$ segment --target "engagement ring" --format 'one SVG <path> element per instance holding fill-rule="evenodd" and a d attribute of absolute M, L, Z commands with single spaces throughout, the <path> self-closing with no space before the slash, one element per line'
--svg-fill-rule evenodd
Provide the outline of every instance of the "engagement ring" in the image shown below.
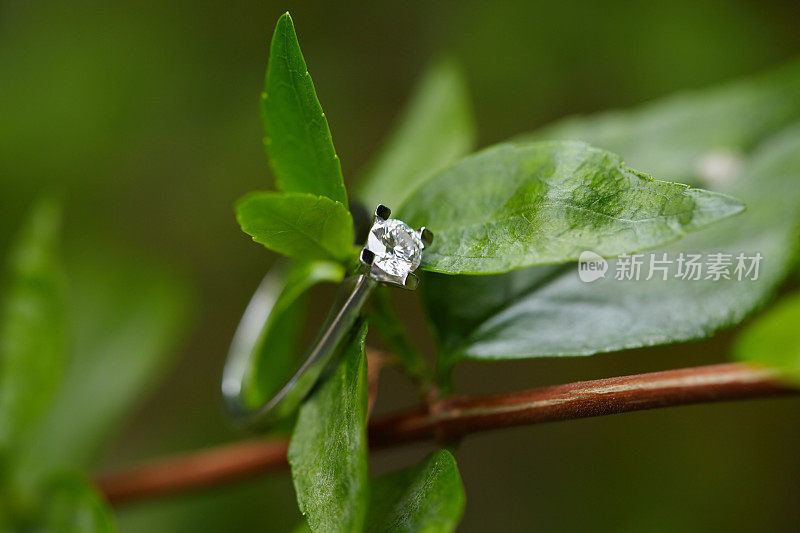
<path fill-rule="evenodd" d="M 338 290 L 336 299 L 321 330 L 300 366 L 272 398 L 261 406 L 251 407 L 243 399 L 244 380 L 262 332 L 269 319 L 284 282 L 285 269 L 273 267 L 266 275 L 246 308 L 232 340 L 222 378 L 222 393 L 228 410 L 239 423 L 254 428 L 264 428 L 289 416 L 298 408 L 331 363 L 339 347 L 353 328 L 368 297 L 378 284 L 396 285 L 413 291 L 418 285 L 418 279 L 414 272 L 421 263 L 423 249 L 432 243 L 434 233 L 423 227 L 416 231 L 400 220 L 390 218 L 390 208 L 380 204 L 375 211 L 365 244 L 360 253 L 360 264 L 354 273 L 343 280 Z"/>

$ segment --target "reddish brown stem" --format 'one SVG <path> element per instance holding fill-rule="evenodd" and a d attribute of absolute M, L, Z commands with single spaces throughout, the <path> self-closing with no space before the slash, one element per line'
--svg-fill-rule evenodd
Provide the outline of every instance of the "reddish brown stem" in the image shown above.
<path fill-rule="evenodd" d="M 366 353 L 368 361 L 367 367 L 368 381 L 368 412 L 371 413 L 377 397 L 378 386 L 380 374 L 389 359 L 388 355 L 380 351 L 373 349 L 368 349 Z"/>
<path fill-rule="evenodd" d="M 444 398 L 432 409 L 422 409 L 373 420 L 369 426 L 370 447 L 383 448 L 436 437 L 454 440 L 472 433 L 506 427 L 598 416 L 640 410 L 689 404 L 796 394 L 800 391 L 781 382 L 771 371 L 742 364 L 722 364 L 581 382 L 488 396 Z M 114 504 L 228 482 L 286 467 L 286 440 L 265 441 L 248 441 L 160 460 L 99 476 L 96 481 L 108 500 Z"/>
<path fill-rule="evenodd" d="M 95 479 L 97 485 L 110 503 L 117 504 L 188 490 L 223 484 L 227 482 L 246 479 L 256 475 L 284 469 L 289 441 L 277 439 L 271 440 L 251 440 L 238 442 L 234 444 L 159 459 L 124 470 L 102 474 Z"/>

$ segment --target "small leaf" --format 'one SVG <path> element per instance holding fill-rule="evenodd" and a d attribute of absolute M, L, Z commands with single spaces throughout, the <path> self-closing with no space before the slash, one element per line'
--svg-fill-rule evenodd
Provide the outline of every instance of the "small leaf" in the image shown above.
<path fill-rule="evenodd" d="M 43 200 L 36 205 L 17 240 L 10 257 L 10 273 L 5 291 L 0 328 L 0 450 L 18 444 L 18 440 L 41 416 L 50 405 L 61 381 L 67 342 L 65 300 L 65 286 L 57 249 L 61 225 L 61 209 L 53 200 Z"/>
<path fill-rule="evenodd" d="M 343 348 L 340 361 L 334 371 L 312 394 L 301 407 L 289 448 L 288 456 L 300 508 L 312 531 L 360 531 L 363 526 L 367 508 L 368 486 L 366 425 L 367 407 L 367 380 L 364 344 L 367 329 L 365 324 L 354 330 L 353 336 Z"/>
<path fill-rule="evenodd" d="M 300 259 L 331 259 L 345 261 L 351 256 L 353 247 L 353 221 L 348 211 L 342 204 L 321 196 L 299 193 L 253 192 L 240 199 L 236 206 L 237 220 L 244 232 L 252 236 L 254 240 L 279 253 Z"/>
<path fill-rule="evenodd" d="M 414 189 L 434 174 L 466 154 L 473 148 L 476 136 L 475 125 L 465 81 L 461 72 L 453 62 L 439 61 L 431 66 L 415 89 L 411 99 L 382 150 L 359 183 L 359 197 L 366 206 L 374 207 L 380 203 L 391 206 L 400 206 Z"/>
<path fill-rule="evenodd" d="M 69 315 L 73 333 L 72 352 L 61 387 L 51 408 L 27 440 L 16 468 L 26 481 L 33 482 L 57 468 L 89 468 L 97 458 L 102 447 L 126 419 L 131 412 L 163 378 L 178 354 L 176 344 L 186 327 L 191 299 L 187 284 L 172 271 L 137 254 L 115 249 L 107 243 L 95 243 L 70 247 L 66 263 L 70 293 Z"/>
<path fill-rule="evenodd" d="M 455 460 L 447 450 L 440 450 L 433 453 L 419 465 L 386 474 L 373 481 L 370 497 L 370 506 L 367 520 L 366 531 L 373 532 L 414 532 L 441 533 L 454 531 L 462 516 L 465 500 L 464 490 Z"/>
<path fill-rule="evenodd" d="M 547 129 L 543 133 L 588 140 L 636 157 L 637 164 L 649 169 L 690 171 L 693 180 L 711 179 L 699 163 L 723 150 L 737 155 L 740 163 L 714 175 L 714 186 L 747 202 L 748 212 L 654 252 L 674 259 L 680 252 L 704 254 L 719 253 L 763 255 L 758 280 L 687 281 L 679 279 L 621 282 L 612 279 L 617 264 L 610 262 L 607 279 L 588 284 L 579 281 L 576 265 L 534 267 L 491 277 L 426 275 L 422 286 L 424 299 L 442 355 L 439 363 L 444 374 L 459 358 L 498 359 L 590 354 L 704 338 L 739 322 L 768 299 L 787 276 L 800 245 L 795 233 L 800 221 L 800 190 L 796 185 L 800 175 L 800 123 L 774 135 L 776 129 L 800 117 L 800 62 L 764 77 L 668 99 L 632 111 L 607 113 L 594 117 L 570 119 Z M 683 135 L 691 135 L 692 143 L 683 142 Z"/>
<path fill-rule="evenodd" d="M 737 339 L 733 348 L 734 358 L 740 361 L 762 365 L 777 369 L 786 378 L 796 383 L 800 383 L 800 294 L 795 294 L 784 299 L 760 317 L 743 331 Z"/>
<path fill-rule="evenodd" d="M 275 302 L 269 318 L 260 334 L 254 349 L 256 355 L 251 358 L 252 365 L 245 377 L 244 391 L 246 404 L 254 407 L 263 404 L 276 393 L 279 388 L 284 385 L 296 368 L 293 364 L 298 362 L 299 351 L 298 346 L 306 314 L 307 291 L 317 284 L 324 282 L 339 282 L 344 278 L 345 270 L 339 263 L 313 261 L 289 266 L 284 264 L 285 273 L 281 278 L 282 284 L 274 288 Z"/>
<path fill-rule="evenodd" d="M 582 251 L 591 250 L 605 257 L 651 248 L 676 240 L 685 235 L 742 211 L 744 206 L 734 198 L 678 184 L 654 180 L 627 168 L 619 156 L 578 142 L 553 141 L 522 145 L 500 144 L 469 157 L 423 184 L 409 199 L 402 209 L 402 215 L 413 227 L 428 226 L 436 235 L 436 241 L 423 258 L 423 267 L 437 272 L 479 274 L 498 273 L 529 266 L 576 260 Z"/>
<path fill-rule="evenodd" d="M 47 531 L 70 533 L 111 533 L 117 530 L 111 511 L 87 480 L 76 474 L 63 474 L 55 477 L 46 492 L 45 509 L 45 520 L 47 524 Z"/>
<path fill-rule="evenodd" d="M 335 152 L 328 124 L 316 95 L 315 89 L 300 48 L 291 17 L 287 11 L 278 21 L 272 40 L 264 92 L 261 99 L 262 113 L 266 137 L 265 146 L 280 190 L 292 192 L 300 192 L 325 196 L 347 207 L 347 198 L 339 159 Z"/>

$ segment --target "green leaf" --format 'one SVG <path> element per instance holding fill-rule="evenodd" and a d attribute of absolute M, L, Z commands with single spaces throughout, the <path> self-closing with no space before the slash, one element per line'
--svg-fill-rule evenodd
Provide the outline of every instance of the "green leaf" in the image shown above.
<path fill-rule="evenodd" d="M 29 219 L 25 224 L 10 255 L 9 275 L 5 290 L 0 328 L 0 450 L 19 444 L 19 439 L 41 416 L 50 405 L 61 381 L 67 342 L 64 279 L 57 250 L 61 225 L 61 209 L 53 200 L 44 200 L 35 205 Z"/>
<path fill-rule="evenodd" d="M 762 365 L 777 369 L 786 378 L 796 383 L 800 383 L 800 294 L 796 293 L 782 300 L 745 329 L 738 337 L 733 347 L 734 358 L 740 361 Z"/>
<path fill-rule="evenodd" d="M 300 259 L 331 259 L 345 261 L 351 256 L 353 248 L 353 222 L 348 210 L 341 204 L 323 196 L 300 193 L 256 192 L 247 195 L 238 201 L 236 207 L 237 219 L 243 231 L 252 236 L 253 240 L 279 253 Z"/>
<path fill-rule="evenodd" d="M 310 527 L 306 521 L 301 521 L 292 531 L 292 533 L 310 533 L 311 531 Z"/>
<path fill-rule="evenodd" d="M 431 66 L 415 89 L 408 105 L 401 115 L 395 128 L 377 157 L 359 183 L 359 197 L 366 206 L 374 207 L 380 203 L 390 206 L 400 206 L 411 192 L 428 178 L 468 153 L 474 146 L 476 131 L 466 83 L 461 72 L 455 63 L 448 61 L 439 61 Z"/>
<path fill-rule="evenodd" d="M 800 127 L 768 143 L 748 163 L 731 192 L 744 199 L 751 208 L 744 215 L 687 238 L 673 246 L 652 252 L 659 258 L 664 253 L 674 260 L 680 253 L 744 255 L 748 257 L 762 254 L 758 280 L 710 280 L 688 281 L 671 277 L 665 281 L 657 276 L 648 281 L 617 281 L 611 276 L 590 284 L 579 281 L 576 266 L 518 271 L 506 276 L 494 276 L 478 280 L 466 280 L 468 284 L 454 291 L 453 285 L 464 280 L 425 277 L 425 296 L 444 354 L 442 364 L 447 368 L 460 358 L 497 359 L 568 355 L 582 355 L 703 338 L 724 327 L 736 324 L 768 299 L 788 273 L 797 249 L 796 230 L 800 221 L 800 194 L 795 185 L 800 176 Z M 474 299 L 491 303 L 486 307 L 475 306 L 470 320 L 460 323 L 461 308 Z M 492 295 L 509 289 L 514 295 L 495 307 Z M 610 261 L 609 272 L 616 272 L 617 262 Z"/>
<path fill-rule="evenodd" d="M 740 198 L 749 206 L 747 212 L 654 253 L 668 253 L 673 260 L 679 252 L 764 255 L 758 281 L 686 281 L 677 279 L 624 282 L 608 279 L 589 284 L 578 281 L 577 266 L 539 267 L 486 277 L 426 275 L 421 288 L 442 354 L 440 364 L 444 373 L 460 358 L 497 359 L 591 354 L 702 338 L 735 324 L 769 299 L 791 269 L 798 247 L 796 232 L 800 211 L 800 189 L 795 185 L 800 176 L 800 126 L 794 126 L 756 145 L 760 137 L 800 116 L 800 102 L 796 95 L 800 84 L 800 67 L 795 65 L 776 74 L 700 93 L 675 97 L 627 113 L 617 112 L 586 119 L 570 119 L 562 126 L 547 127 L 546 132 L 570 130 L 572 137 L 600 142 L 604 139 L 614 141 L 603 145 L 637 157 L 637 164 L 666 171 L 671 160 L 675 169 L 692 170 L 694 180 L 714 181 L 714 187 Z M 719 149 L 741 151 L 738 165 L 727 166 L 727 171 L 716 175 L 701 171 L 703 160 L 720 154 Z M 677 136 L 692 135 L 693 144 L 685 145 Z M 624 125 L 632 131 L 627 136 L 617 130 Z M 609 273 L 615 272 L 616 262 L 609 262 Z M 664 133 L 655 126 L 671 124 Z M 753 127 L 738 123 L 745 117 Z"/>
<path fill-rule="evenodd" d="M 335 152 L 327 120 L 316 95 L 315 89 L 300 48 L 291 17 L 287 11 L 278 21 L 272 39 L 264 92 L 261 99 L 262 114 L 265 131 L 265 144 L 279 190 L 299 192 L 325 196 L 347 207 L 347 198 L 339 159 Z"/>
<path fill-rule="evenodd" d="M 454 457 L 447 450 L 440 450 L 433 453 L 419 465 L 386 474 L 376 479 L 372 485 L 366 531 L 373 532 L 421 532 L 434 533 L 454 531 L 463 513 L 465 498 L 464 490 Z"/>
<path fill-rule="evenodd" d="M 506 274 L 482 276 L 454 276 L 427 272 L 421 285 L 422 297 L 439 350 L 439 360 L 440 372 L 445 373 L 460 358 L 493 359 L 534 357 L 538 355 L 558 355 L 560 352 L 548 353 L 561 342 L 567 343 L 565 330 L 568 323 L 552 332 L 552 345 L 541 349 L 537 349 L 540 332 L 536 335 L 525 336 L 521 330 L 517 338 L 505 345 L 500 336 L 480 332 L 505 319 L 510 321 L 523 316 L 522 311 L 508 311 L 518 305 L 525 305 L 526 297 L 537 298 L 537 289 L 544 288 L 563 273 L 574 272 L 575 265 L 564 265 L 535 267 L 517 270 Z M 490 351 L 482 352 L 479 347 L 495 341 Z M 572 304 L 579 305 L 581 300 L 574 300 Z M 505 324 L 495 327 L 502 329 Z"/>
<path fill-rule="evenodd" d="M 89 468 L 97 458 L 102 448 L 131 413 L 161 381 L 179 353 L 176 346 L 186 328 L 191 303 L 190 292 L 185 282 L 172 271 L 138 254 L 115 249 L 107 243 L 95 243 L 71 247 L 66 264 L 71 298 L 68 309 L 73 333 L 72 354 L 65 372 L 63 383 L 50 410 L 27 440 L 16 469 L 29 485 L 58 468 Z"/>
<path fill-rule="evenodd" d="M 800 61 L 795 61 L 778 69 L 756 77 L 735 81 L 716 87 L 683 92 L 631 110 L 605 112 L 586 117 L 572 117 L 520 137 L 523 141 L 559 139 L 580 140 L 619 154 L 633 167 L 666 179 L 677 177 L 690 183 L 715 183 L 714 161 L 727 160 L 735 163 L 737 157 L 750 153 L 765 139 L 796 121 L 800 114 Z"/>
<path fill-rule="evenodd" d="M 366 426 L 367 406 L 367 377 L 364 344 L 367 329 L 365 324 L 355 330 L 352 339 L 343 348 L 338 366 L 307 400 L 301 408 L 289 448 L 288 455 L 300 509 L 307 520 L 312 531 L 361 531 L 367 508 L 368 486 Z"/>
<path fill-rule="evenodd" d="M 317 261 L 282 266 L 284 272 L 276 282 L 274 289 L 275 302 L 269 318 L 260 334 L 254 349 L 256 355 L 250 359 L 252 365 L 246 374 L 244 385 L 245 400 L 248 405 L 255 406 L 262 405 L 284 385 L 296 368 L 296 363 L 303 362 L 297 358 L 301 353 L 298 348 L 306 316 L 307 292 L 316 285 L 323 282 L 338 282 L 343 279 L 345 272 L 344 267 L 337 263 Z"/>
<path fill-rule="evenodd" d="M 402 209 L 402 215 L 413 227 L 428 226 L 436 235 L 436 243 L 423 255 L 423 267 L 437 272 L 479 274 L 503 272 L 523 267 L 576 260 L 582 251 L 591 250 L 603 256 L 611 256 L 660 246 L 742 211 L 744 206 L 733 198 L 679 184 L 659 181 L 627 168 L 619 156 L 578 142 L 554 141 L 521 145 L 501 144 L 469 157 L 423 184 L 409 199 Z"/>
<path fill-rule="evenodd" d="M 46 530 L 63 533 L 111 533 L 117 530 L 114 521 L 112 512 L 95 491 L 88 480 L 76 474 L 65 474 L 56 477 L 48 488 L 45 503 L 45 519 L 47 526 Z"/>

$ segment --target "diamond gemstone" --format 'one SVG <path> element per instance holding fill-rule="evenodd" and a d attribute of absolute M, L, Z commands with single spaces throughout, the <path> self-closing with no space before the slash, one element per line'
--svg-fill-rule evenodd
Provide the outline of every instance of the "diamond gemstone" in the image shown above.
<path fill-rule="evenodd" d="M 389 219 L 387 220 L 376 220 L 371 229 L 367 241 L 367 248 L 375 254 L 373 265 L 390 275 L 403 278 L 418 268 L 421 260 L 421 253 L 424 246 L 418 234 L 413 231 L 408 225 L 398 219 Z"/>

